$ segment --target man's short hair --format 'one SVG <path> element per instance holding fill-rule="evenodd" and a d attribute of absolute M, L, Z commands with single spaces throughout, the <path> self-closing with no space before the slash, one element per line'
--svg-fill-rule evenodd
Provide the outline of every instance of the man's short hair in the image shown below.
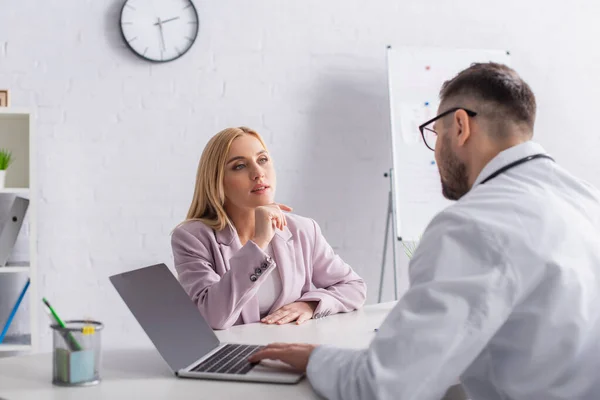
<path fill-rule="evenodd" d="M 452 79 L 444 82 L 440 92 L 440 98 L 441 102 L 457 97 L 471 97 L 477 101 L 489 102 L 494 116 L 525 123 L 533 130 L 536 113 L 536 101 L 533 92 L 528 84 L 511 68 L 502 64 L 490 62 L 488 63 L 475 63 L 459 73 Z M 483 110 L 472 110 L 478 112 Z"/>

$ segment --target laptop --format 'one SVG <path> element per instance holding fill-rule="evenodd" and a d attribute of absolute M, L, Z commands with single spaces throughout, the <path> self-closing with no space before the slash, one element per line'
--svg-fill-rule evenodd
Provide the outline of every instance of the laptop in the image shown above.
<path fill-rule="evenodd" d="M 165 264 L 157 264 L 108 277 L 110 281 L 169 367 L 177 377 L 189 378 L 263 382 L 295 384 L 304 377 L 304 373 L 297 372 L 284 363 L 266 361 L 254 365 L 247 361 L 248 357 L 263 347 L 258 345 L 231 343 L 221 343 L 210 326 L 203 317 L 174 275 Z"/>

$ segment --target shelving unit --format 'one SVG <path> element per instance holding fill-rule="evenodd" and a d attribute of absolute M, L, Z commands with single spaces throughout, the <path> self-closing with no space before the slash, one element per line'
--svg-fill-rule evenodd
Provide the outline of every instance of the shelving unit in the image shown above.
<path fill-rule="evenodd" d="M 10 194 L 25 195 L 29 195 L 29 188 L 0 188 L 0 194 Z M 1 121 L 1 116 L 0 119 Z"/>
<path fill-rule="evenodd" d="M 26 273 L 30 271 L 30 267 L 26 266 L 5 266 L 7 267 L 0 268 L 0 274 L 7 273 Z"/>
<path fill-rule="evenodd" d="M 18 352 L 31 351 L 33 347 L 31 343 L 31 335 L 26 334 L 24 335 L 19 335 L 9 336 L 5 337 L 4 341 L 0 345 L 0 351 L 7 352 Z"/>
<path fill-rule="evenodd" d="M 0 189 L 0 225 L 7 216 L 9 206 L 16 197 L 29 198 L 29 205 L 14 248 L 5 267 L 0 267 L 0 332 L 2 330 L 27 278 L 30 278 L 30 285 L 24 298 L 16 313 L 6 336 L 0 345 L 0 355 L 35 351 L 38 345 L 37 316 L 38 309 L 36 256 L 37 252 L 35 183 L 33 174 L 34 168 L 33 163 L 35 152 L 31 126 L 31 116 L 28 110 L 9 107 L 0 107 L 0 148 L 6 148 L 12 151 L 14 163 L 7 169 L 5 187 Z"/>

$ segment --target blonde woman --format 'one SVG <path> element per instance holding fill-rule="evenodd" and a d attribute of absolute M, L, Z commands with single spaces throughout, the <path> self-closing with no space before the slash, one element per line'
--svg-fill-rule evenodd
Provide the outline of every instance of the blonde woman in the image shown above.
<path fill-rule="evenodd" d="M 203 151 L 199 164 L 194 195 L 186 220 L 175 229 L 172 235 L 172 248 L 179 281 L 213 329 L 227 329 L 233 325 L 258 322 L 270 324 L 301 323 L 309 319 L 355 310 L 363 305 L 366 297 L 366 286 L 363 280 L 335 253 L 322 235 L 319 225 L 311 219 L 288 213 L 292 209 L 286 205 L 275 203 L 276 175 L 272 159 L 260 135 L 248 127 L 225 129 L 212 137 Z"/>

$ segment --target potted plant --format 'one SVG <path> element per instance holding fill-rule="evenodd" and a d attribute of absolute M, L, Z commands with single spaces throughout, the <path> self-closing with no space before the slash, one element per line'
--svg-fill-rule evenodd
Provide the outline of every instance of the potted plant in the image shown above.
<path fill-rule="evenodd" d="M 4 188 L 5 187 L 5 183 L 6 171 L 10 165 L 11 165 L 14 160 L 13 159 L 12 153 L 10 150 L 6 149 L 0 149 L 0 188 Z"/>

